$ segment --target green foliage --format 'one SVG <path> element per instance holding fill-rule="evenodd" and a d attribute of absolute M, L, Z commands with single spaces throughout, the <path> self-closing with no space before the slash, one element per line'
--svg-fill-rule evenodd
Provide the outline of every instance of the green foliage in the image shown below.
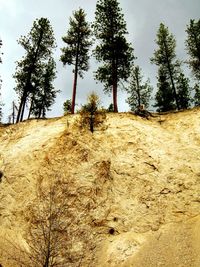
<path fill-rule="evenodd" d="M 89 49 L 92 43 L 90 39 L 91 35 L 91 32 L 89 24 L 86 20 L 86 15 L 83 9 L 79 9 L 73 13 L 73 17 L 74 18 L 70 17 L 70 21 L 69 23 L 70 27 L 68 31 L 66 36 L 62 37 L 62 39 L 66 45 L 67 46 L 61 49 L 62 53 L 61 58 L 60 58 L 64 65 L 69 64 L 67 65 L 72 65 L 76 66 L 77 64 L 77 71 L 79 76 L 83 78 L 83 72 L 88 70 L 89 68 Z"/>
<path fill-rule="evenodd" d="M 155 107 L 158 107 L 157 111 L 168 111 L 176 109 L 175 99 L 173 93 L 171 89 L 171 84 L 170 86 L 169 80 L 166 74 L 167 73 L 165 69 L 161 68 L 159 69 L 158 84 L 158 90 L 156 94 L 156 102 Z M 175 81 L 176 83 L 177 97 L 179 105 L 179 109 L 186 109 L 190 107 L 191 98 L 190 93 L 189 79 L 185 77 L 185 76 L 181 71 L 177 76 Z"/>
<path fill-rule="evenodd" d="M 190 20 L 190 24 L 188 25 L 186 30 L 187 34 L 186 47 L 188 54 L 190 57 L 188 63 L 190 68 L 191 68 L 194 75 L 199 81 L 200 79 L 200 19 L 196 21 L 194 20 Z"/>
<path fill-rule="evenodd" d="M 177 63 L 176 60 L 176 55 L 175 51 L 176 47 L 176 42 L 174 37 L 172 33 L 171 35 L 169 32 L 168 26 L 167 28 L 163 23 L 161 23 L 159 28 L 157 34 L 156 44 L 158 45 L 158 49 L 154 51 L 154 57 L 151 58 L 151 62 L 154 63 L 159 66 L 162 65 L 166 65 L 169 63 Z M 172 67 L 177 66 L 173 64 Z"/>
<path fill-rule="evenodd" d="M 189 79 L 185 77 L 186 76 L 182 73 L 181 72 L 177 78 L 177 92 L 178 96 L 179 106 L 181 109 L 186 109 L 190 107 L 190 100 L 191 102 L 190 92 Z"/>
<path fill-rule="evenodd" d="M 195 84 L 194 89 L 195 92 L 193 101 L 195 106 L 200 106 L 200 88 L 199 84 Z"/>
<path fill-rule="evenodd" d="M 93 114 L 96 112 L 100 104 L 100 101 L 98 95 L 96 93 L 92 92 L 88 97 L 88 101 L 87 104 L 83 105 L 82 108 L 83 111 L 89 112 Z"/>
<path fill-rule="evenodd" d="M 114 112 L 114 107 L 113 103 L 111 103 L 108 108 L 107 111 L 108 112 Z"/>
<path fill-rule="evenodd" d="M 72 105 L 72 104 L 71 100 L 66 100 L 63 104 L 64 115 L 65 114 L 71 113 Z"/>
<path fill-rule="evenodd" d="M 17 84 L 15 90 L 19 97 L 20 102 L 18 115 L 17 116 L 17 122 L 21 121 L 23 120 L 24 110 L 28 99 L 31 99 L 37 94 L 37 90 L 44 90 L 44 81 L 47 67 L 45 67 L 51 63 L 48 62 L 53 62 L 52 55 L 52 50 L 56 47 L 54 35 L 53 30 L 48 19 L 44 18 L 34 20 L 33 26 L 31 30 L 27 36 L 23 36 L 19 39 L 18 43 L 24 48 L 26 53 L 22 60 L 17 62 L 16 71 L 14 75 Z M 52 63 L 54 66 L 55 68 L 55 63 Z"/>
<path fill-rule="evenodd" d="M 43 118 L 46 116 L 46 112 L 50 110 L 50 107 L 54 104 L 56 96 L 56 93 L 60 91 L 55 89 L 53 85 L 53 82 L 56 76 L 55 67 L 56 67 L 54 59 L 52 57 L 50 58 L 49 58 L 48 62 L 42 65 L 42 68 L 39 75 L 38 84 L 35 84 L 35 89 L 32 94 L 31 103 L 30 114 L 32 114 L 36 117 L 39 118 Z"/>
<path fill-rule="evenodd" d="M 90 26 L 88 22 L 86 22 L 86 15 L 83 9 L 81 8 L 73 13 L 73 18 L 71 17 L 69 22 L 70 26 L 66 36 L 62 37 L 62 39 L 67 46 L 61 49 L 62 53 L 60 60 L 62 61 L 64 65 L 75 65 L 73 70 L 74 74 L 74 80 L 72 100 L 72 107 L 71 112 L 74 113 L 75 105 L 76 91 L 78 74 L 83 79 L 83 73 L 89 69 L 89 49 L 92 44 L 91 37 L 91 31 Z"/>
<path fill-rule="evenodd" d="M 143 77 L 141 73 L 141 69 L 138 66 L 132 68 L 130 84 L 128 89 L 127 90 L 128 94 L 130 95 L 127 100 L 127 102 L 131 108 L 132 111 L 136 111 L 134 110 L 143 104 L 146 107 L 144 108 L 148 108 L 150 99 L 151 93 L 153 89 L 150 83 L 149 79 L 145 82 L 143 82 Z"/>
<path fill-rule="evenodd" d="M 90 127 L 89 128 L 92 133 L 94 132 L 94 128 L 98 126 L 103 123 L 106 117 L 105 111 L 100 109 L 99 110 L 100 101 L 98 95 L 93 92 L 88 96 L 88 100 L 87 104 L 83 105 L 80 111 L 80 124 L 82 128 L 86 127 Z"/>
<path fill-rule="evenodd" d="M 165 104 L 167 109 L 172 108 L 180 108 L 175 84 L 177 76 L 180 71 L 180 62 L 176 58 L 175 47 L 176 49 L 176 43 L 175 39 L 173 35 L 169 33 L 168 27 L 167 27 L 161 22 L 157 35 L 156 43 L 158 46 L 157 50 L 154 51 L 154 55 L 151 59 L 151 62 L 156 64 L 159 68 L 158 73 L 158 90 L 167 90 L 167 92 L 158 92 L 156 98 L 157 102 L 156 105 L 158 108 L 161 103 L 160 109 L 165 111 Z M 166 104 L 163 103 L 166 102 Z"/>
<path fill-rule="evenodd" d="M 98 61 L 104 64 L 98 68 L 96 72 L 96 79 L 103 83 L 105 88 L 105 92 L 109 92 L 113 89 L 113 97 L 114 111 L 117 112 L 117 87 L 120 80 L 127 80 L 130 74 L 130 70 L 131 64 L 134 58 L 133 53 L 133 49 L 124 36 L 128 33 L 126 27 L 126 23 L 123 16 L 122 11 L 117 0 L 98 0 L 97 2 L 95 16 L 95 21 L 93 25 L 94 33 L 99 43 L 96 47 L 94 51 L 95 56 Z"/>
<path fill-rule="evenodd" d="M 157 111 L 161 112 L 173 110 L 177 107 L 176 106 L 174 100 L 174 96 L 172 91 L 171 88 L 168 77 L 166 74 L 167 73 L 165 69 L 166 68 L 160 67 L 158 71 L 158 82 L 157 87 L 158 85 L 158 90 L 155 97 L 156 102 L 154 106 L 155 107 L 157 107 Z"/>

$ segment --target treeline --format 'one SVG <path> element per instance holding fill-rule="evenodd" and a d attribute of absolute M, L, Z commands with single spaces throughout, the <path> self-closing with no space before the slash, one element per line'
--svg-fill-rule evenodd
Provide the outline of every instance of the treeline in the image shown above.
<path fill-rule="evenodd" d="M 95 72 L 95 79 L 103 83 L 105 93 L 112 93 L 113 97 L 112 111 L 118 112 L 117 99 L 118 87 L 125 82 L 127 82 L 125 88 L 129 95 L 127 102 L 133 111 L 139 106 L 144 105 L 147 109 L 152 98 L 153 88 L 150 83 L 150 79 L 144 80 L 140 66 L 134 66 L 135 55 L 132 44 L 128 42 L 126 37 L 128 33 L 125 18 L 117 0 L 98 0 L 96 6 L 95 19 L 93 23 L 89 23 L 86 19 L 86 12 L 81 8 L 74 12 L 72 16 L 69 20 L 69 28 L 65 36 L 61 37 L 65 45 L 61 49 L 60 61 L 65 65 L 72 65 L 73 69 L 74 81 L 72 91 L 72 99 L 65 102 L 72 115 L 75 111 L 77 83 L 78 77 L 84 78 L 84 73 L 88 71 L 92 45 L 96 46 L 92 52 L 93 57 L 101 64 Z M 186 27 L 187 38 L 185 42 L 188 58 L 183 63 L 177 58 L 176 51 L 176 39 L 165 24 L 161 23 L 157 32 L 156 41 L 157 47 L 151 59 L 151 63 L 158 65 L 157 82 L 157 90 L 155 95 L 154 104 L 158 111 L 164 111 L 186 109 L 193 105 L 200 106 L 200 20 L 191 20 Z M 56 65 L 53 56 L 53 52 L 56 48 L 56 44 L 53 30 L 49 21 L 47 18 L 41 18 L 34 21 L 32 29 L 27 36 L 23 36 L 17 41 L 25 49 L 25 55 L 17 63 L 16 71 L 14 75 L 16 83 L 15 90 L 19 98 L 19 103 L 17 106 L 13 104 L 13 117 L 16 109 L 16 122 L 22 121 L 24 117 L 24 112 L 27 105 L 28 107 L 28 119 L 32 116 L 39 118 L 45 117 L 47 112 L 55 101 L 56 95 L 59 91 L 54 88 L 53 82 L 56 77 Z M 188 65 L 193 74 L 193 86 L 191 86 L 191 82 L 185 75 L 183 69 L 184 64 Z M 3 116 L 0 108 L 0 118 Z"/>

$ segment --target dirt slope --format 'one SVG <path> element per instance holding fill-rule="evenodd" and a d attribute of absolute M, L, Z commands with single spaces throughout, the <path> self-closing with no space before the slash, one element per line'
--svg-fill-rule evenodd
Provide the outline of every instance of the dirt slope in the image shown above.
<path fill-rule="evenodd" d="M 39 177 L 61 177 L 69 186 L 75 198 L 81 200 L 81 206 L 75 210 L 76 218 L 82 218 L 72 227 L 83 230 L 88 235 L 79 235 L 79 240 L 75 240 L 73 245 L 84 255 L 80 266 L 131 266 L 154 267 L 158 266 L 173 267 L 200 267 L 200 109 L 194 109 L 187 111 L 162 115 L 148 120 L 129 114 L 108 114 L 104 125 L 92 134 L 88 131 L 80 130 L 76 125 L 77 116 L 68 116 L 56 119 L 27 121 L 14 126 L 0 127 L 0 170 L 4 173 L 0 186 L 0 249 L 5 247 L 4 239 L 15 239 L 19 242 L 24 242 L 27 225 L 27 209 L 36 195 L 37 184 Z M 3 266 L 11 267 L 5 257 L 0 257 L 0 262 Z M 68 266 L 79 266 L 75 261 Z M 85 246 L 79 246 L 81 241 Z"/>

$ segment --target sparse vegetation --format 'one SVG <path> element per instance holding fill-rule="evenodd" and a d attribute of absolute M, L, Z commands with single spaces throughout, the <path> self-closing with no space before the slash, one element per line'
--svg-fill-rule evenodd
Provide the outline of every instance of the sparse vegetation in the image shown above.
<path fill-rule="evenodd" d="M 185 42 L 189 60 L 184 60 L 184 51 L 176 51 L 176 38 L 162 22 L 155 40 L 156 48 L 151 60 L 158 68 L 154 91 L 148 79 L 143 79 L 142 70 L 153 76 L 151 71 L 146 64 L 149 49 L 152 44 L 150 36 L 151 25 L 145 29 L 145 40 L 139 40 L 141 36 L 137 29 L 143 29 L 143 19 L 128 25 L 133 32 L 132 36 L 128 36 L 126 22 L 120 4 L 120 0 L 97 0 L 93 23 L 87 22 L 85 12 L 81 7 L 72 13 L 66 34 L 62 37 L 63 46 L 55 61 L 53 56 L 56 46 L 53 29 L 48 18 L 38 18 L 33 23 L 33 27 L 27 35 L 19 38 L 18 42 L 25 53 L 17 63 L 14 76 L 16 85 L 12 86 L 12 80 L 7 77 L 12 59 L 21 51 L 14 48 L 11 27 L 16 15 L 8 1 L 4 0 L 5 4 L 3 18 L 9 14 L 10 20 L 2 30 L 3 44 L 0 37 L 0 67 L 2 62 L 1 48 L 5 41 L 5 56 L 11 56 L 10 60 L 4 59 L 6 68 L 0 74 L 0 267 L 50 267 L 155 266 L 200 266 L 200 238 L 199 234 L 200 218 L 199 206 L 200 202 L 199 188 L 200 174 L 199 170 L 200 138 L 200 20 L 190 20 L 186 30 L 187 36 Z M 31 120 L 15 125 L 10 123 L 21 122 L 25 118 L 46 118 L 59 90 L 53 85 L 56 78 L 56 62 L 60 61 L 67 67 L 66 78 L 66 89 L 72 86 L 72 97 L 61 95 L 60 106 L 53 115 L 63 109 L 66 116 L 43 120 Z M 90 94 L 85 105 L 81 102 L 86 96 L 83 88 L 94 88 L 91 81 L 89 59 L 93 54 L 92 67 L 96 66 L 95 79 L 101 83 L 102 89 L 112 97 L 109 107 L 102 108 L 99 97 L 94 91 Z M 129 95 L 127 101 L 132 112 L 116 114 L 106 112 L 118 112 L 118 93 L 121 85 Z M 141 68 L 135 64 L 134 50 L 131 42 L 133 34 L 137 40 L 137 49 L 143 56 L 139 60 Z M 2 109 L 4 101 L 9 101 L 7 110 L 3 111 L 10 124 L 2 124 Z M 87 79 L 80 84 L 81 94 L 77 95 L 80 102 L 76 104 L 77 84 L 80 77 Z M 8 100 L 11 96 L 9 89 L 13 86 L 18 98 Z M 61 71 L 58 76 L 58 82 L 62 87 L 65 78 Z M 193 80 L 186 78 L 187 66 L 192 70 Z M 27 19 L 23 4 L 19 8 L 21 14 Z M 159 114 L 147 110 L 149 106 L 155 107 Z M 133 13 L 128 10 L 125 14 L 129 20 Z M 72 71 L 73 81 L 70 85 L 69 71 Z M 120 107 L 122 107 L 125 97 L 121 94 Z M 73 116 L 78 106 L 82 106 L 78 114 Z M 60 13 L 59 26 L 62 31 L 62 21 Z M 178 44 L 183 41 L 180 30 Z M 62 6 L 55 5 L 55 14 Z M 121 1 L 126 10 L 127 1 Z M 57 27 L 56 16 L 52 23 Z M 190 109 L 181 113 L 176 110 Z M 177 20 L 183 16 L 177 13 Z M 121 111 L 128 109 L 126 104 Z M 176 55 L 183 56 L 180 61 Z M 21 28 L 12 26 L 12 30 Z M 199 108 L 189 109 L 193 105 Z M 150 96 L 154 93 L 154 101 Z M 24 3 L 29 1 L 18 1 Z"/>
<path fill-rule="evenodd" d="M 107 109 L 107 112 L 114 112 L 114 106 L 112 102 Z"/>
<path fill-rule="evenodd" d="M 29 121 L 3 129 L 5 134 L 0 134 L 1 147 L 0 168 L 4 173 L 4 177 L 0 186 L 1 231 L 0 254 L 0 261 L 4 266 L 13 267 L 38 267 L 51 266 L 51 261 L 63 267 L 102 266 L 102 258 L 105 262 L 114 260 L 115 266 L 128 265 L 133 258 L 131 251 L 129 259 L 124 259 L 124 248 L 131 246 L 135 249 L 136 239 L 139 232 L 139 240 L 152 241 L 146 238 L 146 233 L 152 230 L 152 235 L 165 252 L 167 238 L 163 237 L 162 243 L 156 238 L 157 233 L 177 218 L 185 223 L 186 215 L 193 220 L 199 212 L 198 201 L 198 194 L 192 194 L 198 190 L 198 157 L 199 109 L 193 109 L 186 112 L 160 115 L 148 122 L 129 114 L 109 114 L 105 125 L 110 125 L 108 131 L 104 132 L 98 131 L 92 135 L 89 130 L 81 131 L 72 125 L 73 121 L 80 115 L 64 117 L 46 121 Z M 189 254 L 191 239 L 189 233 L 187 245 Z M 166 167 L 166 157 L 168 154 L 169 167 Z M 9 238 L 10 244 L 5 244 L 5 238 Z M 66 121 L 70 121 L 70 126 L 66 128 Z M 191 178 L 191 166 L 195 168 Z M 146 252 L 154 253 L 151 247 Z M 138 266 L 148 266 L 148 264 L 138 264 Z M 178 248 L 178 255 L 182 256 L 181 252 Z M 4 247 L 4 258 L 1 254 Z M 177 230 L 177 222 L 173 228 Z M 134 235 L 130 240 L 130 233 Z M 175 242 L 175 247 L 180 244 Z M 185 151 L 190 157 L 186 157 Z M 119 244 L 121 251 L 119 255 Z"/>
<path fill-rule="evenodd" d="M 76 200 L 72 196 L 68 183 L 64 183 L 61 179 L 57 179 L 43 182 L 43 178 L 41 176 L 37 189 L 37 195 L 31 204 L 27 207 L 26 214 L 26 218 L 28 221 L 29 226 L 26 235 L 24 245 L 17 243 L 14 239 L 13 241 L 7 240 L 8 244 L 13 249 L 9 252 L 3 251 L 4 257 L 8 260 L 10 264 L 16 264 L 21 267 L 47 267 L 80 266 L 83 256 L 81 251 L 79 252 L 74 248 L 75 244 L 75 240 L 80 242 L 84 235 L 84 242 L 87 242 L 87 233 L 85 233 L 83 229 L 76 227 L 78 223 L 79 218 L 76 218 L 76 212 L 81 208 L 83 208 L 78 197 Z"/>
<path fill-rule="evenodd" d="M 66 100 L 63 104 L 64 115 L 69 114 L 67 113 L 71 113 L 72 108 L 72 104 L 71 100 Z"/>
<path fill-rule="evenodd" d="M 83 105 L 80 111 L 80 123 L 81 127 L 88 127 L 92 133 L 94 132 L 94 128 L 98 126 L 103 123 L 106 118 L 106 115 L 105 110 L 99 108 L 100 102 L 99 98 L 97 94 L 93 92 L 88 96 L 88 100 L 87 104 Z"/>

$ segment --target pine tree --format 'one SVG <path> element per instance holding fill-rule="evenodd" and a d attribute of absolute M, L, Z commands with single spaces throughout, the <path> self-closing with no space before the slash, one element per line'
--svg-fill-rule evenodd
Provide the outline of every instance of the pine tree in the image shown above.
<path fill-rule="evenodd" d="M 167 73 L 164 67 L 162 66 L 160 66 L 158 72 L 158 83 L 157 85 L 158 89 L 155 98 L 155 102 L 156 100 L 154 107 L 157 107 L 157 111 L 159 112 L 163 112 L 173 110 L 176 108 L 174 101 L 174 98 L 172 90 L 170 85 L 168 76 L 165 74 Z"/>
<path fill-rule="evenodd" d="M 186 30 L 187 34 L 186 47 L 188 54 L 190 57 L 188 62 L 191 69 L 197 79 L 200 80 L 200 18 L 198 21 L 192 20 L 190 20 L 190 24 L 188 25 Z"/>
<path fill-rule="evenodd" d="M 151 59 L 151 62 L 154 63 L 162 69 L 158 70 L 162 73 L 159 74 L 160 78 L 159 84 L 160 83 L 161 83 L 159 86 L 159 90 L 167 90 L 166 94 L 165 92 L 160 92 L 156 95 L 158 96 L 157 100 L 161 98 L 162 99 L 162 103 L 161 107 L 162 111 L 165 105 L 163 101 L 169 102 L 165 104 L 167 108 L 172 107 L 179 109 L 181 109 L 180 108 L 177 91 L 176 86 L 176 81 L 177 75 L 180 71 L 180 63 L 176 58 L 175 47 L 176 49 L 176 42 L 174 37 L 173 34 L 170 34 L 168 28 L 162 22 L 157 33 L 157 38 L 156 42 L 158 46 L 158 50 L 154 51 L 154 55 Z M 160 102 L 160 101 L 161 100 L 157 101 L 156 106 Z M 175 102 L 175 105 L 172 103 Z M 165 71 L 165 73 L 162 72 Z"/>
<path fill-rule="evenodd" d="M 3 103 L 1 101 L 1 83 L 2 81 L 0 76 L 0 122 L 1 124 L 2 116 L 2 109 Z M 2 45 L 2 40 L 0 38 L 0 49 Z M 1 54 L 3 53 L 0 53 L 0 63 L 2 63 Z"/>
<path fill-rule="evenodd" d="M 38 80 L 38 84 L 35 83 L 35 89 L 32 94 L 31 101 L 31 105 L 29 113 L 29 118 L 32 113 L 35 117 L 40 118 L 45 118 L 47 110 L 48 111 L 49 111 L 54 102 L 56 97 L 56 93 L 60 91 L 55 89 L 53 85 L 53 82 L 56 76 L 55 68 L 56 66 L 54 59 L 51 57 L 46 64 L 43 64 L 39 74 L 40 76 Z"/>
<path fill-rule="evenodd" d="M 105 87 L 105 92 L 109 92 L 112 91 L 113 97 L 114 112 L 118 112 L 117 101 L 117 97 L 118 85 L 121 80 L 125 80 L 126 81 L 130 74 L 130 70 L 132 62 L 134 58 L 133 53 L 133 49 L 124 36 L 128 33 L 126 27 L 126 23 L 123 16 L 122 11 L 117 0 L 98 0 L 97 2 L 95 16 L 95 21 L 93 25 L 94 33 L 99 43 L 96 47 L 94 54 L 97 60 L 103 63 L 96 72 L 96 79 L 103 83 Z"/>
<path fill-rule="evenodd" d="M 60 50 L 62 51 L 61 60 L 65 66 L 66 64 L 74 66 L 73 73 L 74 71 L 74 79 L 72 99 L 72 106 L 71 113 L 74 115 L 77 84 L 78 75 L 83 79 L 83 73 L 89 69 L 89 49 L 92 44 L 91 38 L 91 30 L 88 22 L 86 22 L 86 15 L 83 9 L 81 8 L 73 13 L 73 18 L 71 17 L 69 22 L 70 26 L 66 36 L 61 39 L 68 45 Z"/>
<path fill-rule="evenodd" d="M 13 77 L 16 79 L 17 85 L 15 89 L 19 96 L 20 103 L 16 122 L 22 121 L 24 114 L 25 106 L 28 100 L 35 92 L 37 86 L 36 85 L 40 84 L 39 78 L 40 80 L 41 76 L 39 74 L 44 64 L 48 61 L 52 54 L 52 51 L 55 47 L 55 40 L 52 28 L 48 19 L 44 18 L 41 18 L 34 21 L 33 26 L 30 32 L 27 36 L 23 36 L 19 39 L 18 43 L 22 45 L 26 52 L 25 56 L 17 64 L 16 72 Z"/>
<path fill-rule="evenodd" d="M 128 89 L 127 90 L 127 91 L 130 95 L 127 100 L 127 102 L 131 108 L 132 111 L 136 111 L 134 110 L 143 104 L 146 107 L 144 108 L 148 108 L 150 99 L 151 93 L 153 89 L 150 83 L 149 79 L 145 82 L 143 82 L 143 77 L 141 73 L 141 69 L 138 66 L 132 68 L 130 84 Z"/>
<path fill-rule="evenodd" d="M 199 84 L 196 83 L 194 87 L 194 90 L 195 92 L 193 101 L 195 106 L 200 106 L 200 88 Z"/>
<path fill-rule="evenodd" d="M 190 92 L 189 79 L 185 77 L 186 76 L 182 73 L 180 73 L 177 79 L 177 92 L 178 96 L 179 104 L 180 109 L 185 109 L 189 108 L 190 104 L 191 97 L 190 96 Z"/>

